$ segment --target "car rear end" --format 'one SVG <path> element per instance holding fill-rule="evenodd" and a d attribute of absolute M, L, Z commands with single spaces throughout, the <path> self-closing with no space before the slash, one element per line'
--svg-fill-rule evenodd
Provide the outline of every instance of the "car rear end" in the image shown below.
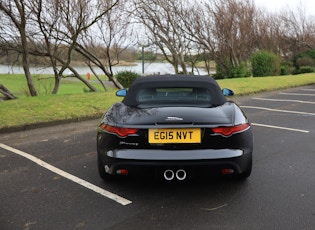
<path fill-rule="evenodd" d="M 132 109 L 131 116 L 124 117 L 114 123 L 110 123 L 106 115 L 99 126 L 97 136 L 99 160 L 104 172 L 111 175 L 121 174 L 125 175 L 154 173 L 168 180 L 177 179 L 181 180 L 194 175 L 213 175 L 217 174 L 230 175 L 238 175 L 245 178 L 250 175 L 252 162 L 252 152 L 253 140 L 250 125 L 238 107 L 233 103 L 227 102 L 222 106 L 211 108 L 178 107 L 152 108 L 144 109 L 124 108 L 123 110 Z M 139 115 L 139 119 L 134 118 Z"/>

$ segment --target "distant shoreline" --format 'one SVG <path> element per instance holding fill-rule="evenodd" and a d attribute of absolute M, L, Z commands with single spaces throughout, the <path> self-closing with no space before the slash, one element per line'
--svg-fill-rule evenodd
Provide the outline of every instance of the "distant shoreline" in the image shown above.
<path fill-rule="evenodd" d="M 137 66 L 137 62 L 130 62 L 124 61 L 120 61 L 119 64 L 115 65 L 116 66 Z M 83 62 L 73 61 L 71 66 L 74 67 L 86 67 L 87 65 Z M 20 67 L 23 65 L 21 64 L 12 65 L 11 63 L 0 63 L 0 65 L 4 66 L 13 67 L 11 66 L 16 67 Z M 43 65 L 37 64 L 39 65 L 35 64 L 30 64 L 30 67 L 35 68 L 39 67 L 43 67 Z M 91 65 L 94 66 L 96 65 Z"/>
<path fill-rule="evenodd" d="M 164 62 L 144 62 L 144 75 L 159 74 L 174 74 L 174 67 L 170 63 Z M 131 71 L 142 75 L 143 68 L 142 70 L 142 62 L 121 62 L 120 65 L 116 65 L 112 67 L 113 73 L 115 74 L 121 71 Z M 24 74 L 24 70 L 23 70 L 22 66 L 11 66 L 0 64 L 0 74 Z M 31 74 L 53 74 L 53 71 L 51 67 L 39 66 L 30 66 Z M 81 65 L 82 63 L 76 63 L 72 66 L 79 74 L 84 75 L 91 72 L 90 68 L 85 65 Z M 201 75 L 207 75 L 206 69 L 199 67 L 194 69 L 194 74 Z M 94 70 L 97 74 L 104 74 L 103 71 L 96 66 L 93 66 Z M 66 75 L 72 74 L 70 70 L 67 70 L 63 73 Z"/>

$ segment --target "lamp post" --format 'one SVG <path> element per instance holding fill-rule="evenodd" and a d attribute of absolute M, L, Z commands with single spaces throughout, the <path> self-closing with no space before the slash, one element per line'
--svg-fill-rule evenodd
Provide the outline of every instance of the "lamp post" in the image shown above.
<path fill-rule="evenodd" d="M 149 43 L 148 42 L 144 40 L 141 40 L 137 43 L 141 46 L 142 52 L 142 75 L 144 75 L 144 58 L 145 60 L 144 53 L 144 48 L 149 46 Z"/>
<path fill-rule="evenodd" d="M 144 75 L 144 47 L 146 46 L 142 46 L 142 75 Z"/>

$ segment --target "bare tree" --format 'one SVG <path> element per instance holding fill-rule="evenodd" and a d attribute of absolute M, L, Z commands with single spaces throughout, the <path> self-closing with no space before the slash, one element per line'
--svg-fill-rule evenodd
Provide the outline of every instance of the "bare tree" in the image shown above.
<path fill-rule="evenodd" d="M 239 1 L 241 0 L 213 0 L 201 4 L 197 4 L 191 9 L 191 13 L 189 17 L 186 17 L 186 28 L 197 43 L 204 47 L 206 54 L 219 65 L 222 70 L 226 72 L 232 67 L 233 68 L 238 67 L 242 62 L 246 62 L 257 46 L 258 41 L 256 25 L 258 20 L 257 15 L 257 11 L 251 0 Z"/>
<path fill-rule="evenodd" d="M 130 44 L 133 44 L 133 35 L 130 26 L 131 16 L 125 12 L 128 5 L 128 1 L 122 0 L 118 3 L 92 27 L 85 31 L 85 35 L 78 43 L 76 50 L 86 58 L 86 63 L 102 85 L 106 89 L 101 78 L 96 73 L 93 66 L 95 66 L 102 70 L 109 80 L 112 81 L 117 88 L 123 88 L 123 86 L 118 82 L 114 76 L 113 67 L 114 66 L 119 64 L 121 54 L 127 49 Z M 107 9 L 111 3 L 111 1 L 101 1 L 99 3 L 99 7 L 102 8 Z"/>
<path fill-rule="evenodd" d="M 30 52 L 29 48 L 28 39 L 29 35 L 27 30 L 29 17 L 30 13 L 29 9 L 26 3 L 26 1 L 22 0 L 13 0 L 15 1 L 7 0 L 2 0 L 0 3 L 0 12 L 3 12 L 2 18 L 6 20 L 7 24 L 5 30 L 1 31 L 5 33 L 1 38 L 8 39 L 18 39 L 19 45 L 17 50 L 21 53 L 22 59 L 23 67 L 29 90 L 31 96 L 36 96 L 37 94 L 36 90 L 33 83 L 31 74 L 29 68 L 30 64 L 29 59 Z"/>
<path fill-rule="evenodd" d="M 41 38 L 44 42 L 41 47 L 37 46 L 35 50 L 32 51 L 32 54 L 46 56 L 49 58 L 49 64 L 53 69 L 55 77 L 55 84 L 52 93 L 57 93 L 58 91 L 61 78 L 65 77 L 64 73 L 68 68 L 72 73 L 72 75 L 81 81 L 92 91 L 97 91 L 95 87 L 92 85 L 75 70 L 72 65 L 72 58 L 76 49 L 77 51 L 79 46 L 79 41 L 82 41 L 86 35 L 86 31 L 100 20 L 117 4 L 119 0 L 107 1 L 108 3 L 105 8 L 100 6 L 99 2 L 92 0 L 35 0 L 33 6 L 34 19 L 40 31 L 37 36 L 37 44 L 42 44 L 38 42 Z"/>
<path fill-rule="evenodd" d="M 61 17 L 60 7 L 57 1 L 34 0 L 32 8 L 33 16 L 34 23 L 38 26 L 39 32 L 34 38 L 33 51 L 33 55 L 43 56 L 48 58 L 48 66 L 52 68 L 54 73 L 55 78 L 55 83 L 51 94 L 56 94 L 58 91 L 63 72 L 59 70 L 58 66 L 60 63 L 56 57 L 60 57 L 63 51 L 65 46 L 62 42 L 65 36 L 63 33 L 60 33 L 61 21 L 60 17 Z"/>
<path fill-rule="evenodd" d="M 286 59 L 292 58 L 292 56 L 300 52 L 310 49 L 315 49 L 315 27 L 314 20 L 306 14 L 305 10 L 302 6 L 293 11 L 288 9 L 283 11 L 277 16 L 281 22 L 279 41 L 279 46 L 283 55 L 287 55 L 289 57 Z"/>
<path fill-rule="evenodd" d="M 185 60 L 185 56 L 191 49 L 190 42 L 186 37 L 185 32 L 183 29 L 183 17 L 182 13 L 186 12 L 185 7 L 187 7 L 187 2 L 179 0 L 167 1 L 169 0 L 153 0 L 149 1 L 143 0 L 135 0 L 135 16 L 138 18 L 139 22 L 145 26 L 146 36 L 150 43 L 158 47 L 168 62 L 172 64 L 176 73 L 180 72 L 179 66 L 183 73 L 187 74 L 188 72 Z"/>

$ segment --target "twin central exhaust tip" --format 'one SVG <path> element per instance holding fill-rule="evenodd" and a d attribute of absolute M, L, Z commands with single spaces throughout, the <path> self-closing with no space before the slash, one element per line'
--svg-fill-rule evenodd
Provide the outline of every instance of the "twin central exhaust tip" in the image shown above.
<path fill-rule="evenodd" d="M 168 181 L 170 181 L 174 179 L 176 176 L 176 179 L 181 181 L 186 179 L 187 174 L 185 170 L 181 169 L 180 169 L 175 172 L 173 170 L 169 169 L 168 169 L 164 171 L 164 179 Z"/>

